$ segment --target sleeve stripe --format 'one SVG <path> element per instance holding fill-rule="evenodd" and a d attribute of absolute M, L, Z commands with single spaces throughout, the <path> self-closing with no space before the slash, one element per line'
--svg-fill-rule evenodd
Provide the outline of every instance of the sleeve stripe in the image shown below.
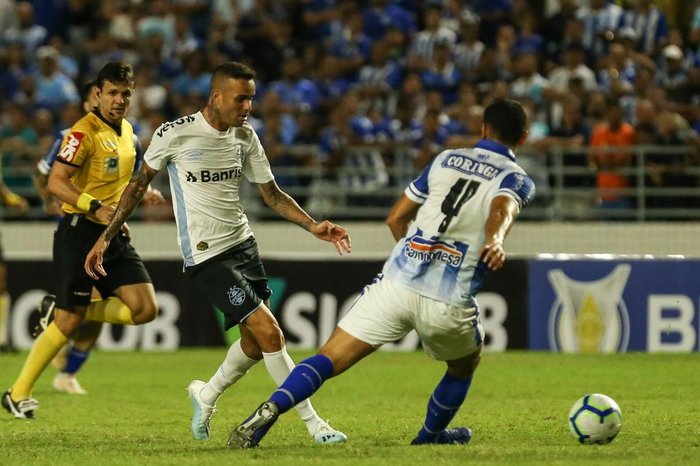
<path fill-rule="evenodd" d="M 405 191 L 405 194 L 407 197 L 415 202 L 422 204 L 426 202 L 428 196 L 426 194 L 422 193 L 416 189 L 413 184 L 409 185 Z"/>
<path fill-rule="evenodd" d="M 63 159 L 59 158 L 57 158 L 56 161 L 57 162 L 74 167 L 78 168 L 81 165 L 74 164 Z"/>

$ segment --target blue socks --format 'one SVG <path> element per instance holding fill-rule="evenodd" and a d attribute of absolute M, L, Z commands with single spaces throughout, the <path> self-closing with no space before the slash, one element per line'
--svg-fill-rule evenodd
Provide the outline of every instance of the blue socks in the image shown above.
<path fill-rule="evenodd" d="M 427 412 L 425 422 L 418 435 L 414 441 L 418 443 L 432 443 L 436 442 L 440 432 L 447 427 L 461 406 L 467 395 L 472 379 L 471 377 L 467 379 L 458 378 L 448 373 L 447 372 L 436 388 L 428 403 Z"/>
<path fill-rule="evenodd" d="M 67 373 L 73 375 L 80 369 L 87 359 L 90 353 L 89 351 L 84 352 L 71 347 L 71 348 L 68 354 L 66 365 L 62 371 L 62 372 Z"/>
<path fill-rule="evenodd" d="M 319 389 L 323 383 L 333 375 L 333 364 L 329 358 L 321 354 L 317 354 L 306 359 L 301 362 L 292 370 L 290 374 L 280 387 L 273 394 L 269 400 L 275 403 L 279 408 L 279 413 L 282 414 L 294 407 L 295 405 L 309 397 Z"/>

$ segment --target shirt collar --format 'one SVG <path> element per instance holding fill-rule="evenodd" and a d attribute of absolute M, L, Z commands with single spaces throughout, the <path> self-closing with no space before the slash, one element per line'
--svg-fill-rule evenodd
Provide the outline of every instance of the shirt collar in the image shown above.
<path fill-rule="evenodd" d="M 475 146 L 475 148 L 481 149 L 496 153 L 507 157 L 513 161 L 517 160 L 516 159 L 515 155 L 510 148 L 505 145 L 490 139 L 481 139 Z"/>

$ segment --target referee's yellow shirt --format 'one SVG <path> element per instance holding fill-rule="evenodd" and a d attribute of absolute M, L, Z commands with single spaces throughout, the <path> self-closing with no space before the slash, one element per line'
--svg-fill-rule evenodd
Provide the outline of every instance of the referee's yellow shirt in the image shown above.
<path fill-rule="evenodd" d="M 71 178 L 71 182 L 81 191 L 101 200 L 103 204 L 116 206 L 124 189 L 131 179 L 136 161 L 136 152 L 132 125 L 125 119 L 122 119 L 120 130 L 109 124 L 93 111 L 74 124 L 64 138 L 57 158 L 58 162 L 64 163 L 79 168 Z M 85 213 L 72 204 L 63 203 L 62 208 L 66 213 Z M 91 220 L 97 220 L 91 216 Z"/>

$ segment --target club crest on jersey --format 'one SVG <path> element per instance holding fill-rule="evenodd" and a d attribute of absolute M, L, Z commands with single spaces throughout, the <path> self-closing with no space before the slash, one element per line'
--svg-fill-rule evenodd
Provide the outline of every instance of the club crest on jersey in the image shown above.
<path fill-rule="evenodd" d="M 245 294 L 243 290 L 237 287 L 231 287 L 228 292 L 228 298 L 232 305 L 237 306 L 241 305 L 245 300 Z"/>
<path fill-rule="evenodd" d="M 200 251 L 206 251 L 209 247 L 208 243 L 204 241 L 200 241 L 196 246 L 197 250 Z"/>
<path fill-rule="evenodd" d="M 454 245 L 447 242 L 434 239 L 428 239 L 415 235 L 406 241 L 403 251 L 404 255 L 412 259 L 425 263 L 433 261 L 441 261 L 453 267 L 459 267 L 462 263 L 464 254 Z"/>
<path fill-rule="evenodd" d="M 74 131 L 69 133 L 58 156 L 58 157 L 67 162 L 72 162 L 76 154 L 85 135 L 85 134 L 81 132 Z"/>
<path fill-rule="evenodd" d="M 243 147 L 241 144 L 236 144 L 234 147 L 235 154 L 240 157 L 242 157 L 244 156 L 244 152 Z"/>
<path fill-rule="evenodd" d="M 119 169 L 119 158 L 117 157 L 106 157 L 104 163 L 104 173 L 107 174 L 113 174 L 118 173 Z"/>

